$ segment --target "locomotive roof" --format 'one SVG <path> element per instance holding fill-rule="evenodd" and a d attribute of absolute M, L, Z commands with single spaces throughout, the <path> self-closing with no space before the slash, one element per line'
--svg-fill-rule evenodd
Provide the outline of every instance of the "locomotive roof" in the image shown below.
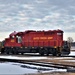
<path fill-rule="evenodd" d="M 8 36 L 13 36 L 17 34 L 17 32 L 15 31 L 13 32 Z"/>
<path fill-rule="evenodd" d="M 44 30 L 40 31 L 28 30 L 24 32 L 17 32 L 15 31 L 9 35 L 11 36 L 22 35 L 26 33 L 37 32 L 62 32 L 64 31 L 57 29 L 59 30 L 50 30 L 46 31 Z"/>
<path fill-rule="evenodd" d="M 64 31 L 57 29 L 59 30 L 52 30 L 44 31 L 46 30 L 39 31 L 29 30 L 25 31 L 25 33 L 34 32 L 62 32 Z"/>

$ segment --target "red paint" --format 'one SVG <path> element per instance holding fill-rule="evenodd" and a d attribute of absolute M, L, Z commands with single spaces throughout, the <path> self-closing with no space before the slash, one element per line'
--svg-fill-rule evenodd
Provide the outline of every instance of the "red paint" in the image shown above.
<path fill-rule="evenodd" d="M 21 46 L 28 47 L 48 47 L 48 46 L 52 47 L 56 46 L 56 47 L 60 46 L 59 47 L 63 45 L 63 31 L 61 30 L 51 30 L 47 31 L 32 31 L 18 32 L 19 33 L 13 32 L 15 33 L 10 34 L 9 38 L 5 39 L 5 46 L 12 47 L 23 47 Z M 22 38 L 22 42 L 20 43 L 17 42 L 17 36 L 21 36 Z M 14 38 L 12 38 L 10 37 L 14 36 Z"/>

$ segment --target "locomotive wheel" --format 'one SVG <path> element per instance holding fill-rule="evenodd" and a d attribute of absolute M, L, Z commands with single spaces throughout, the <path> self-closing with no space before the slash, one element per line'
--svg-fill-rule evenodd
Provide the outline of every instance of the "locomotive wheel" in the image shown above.
<path fill-rule="evenodd" d="M 44 54 L 47 56 L 49 56 L 49 53 Z"/>
<path fill-rule="evenodd" d="M 57 50 L 55 49 L 53 49 L 53 56 L 57 56 Z"/>
<path fill-rule="evenodd" d="M 43 48 L 39 50 L 39 53 L 42 57 L 44 54 L 48 56 L 49 54 L 48 49 L 47 48 Z"/>
<path fill-rule="evenodd" d="M 45 53 L 48 57 L 49 53 L 49 52 L 47 48 L 44 48 L 44 55 Z"/>
<path fill-rule="evenodd" d="M 25 54 L 23 53 L 22 51 L 21 55 Z"/>
<path fill-rule="evenodd" d="M 39 53 L 42 57 L 44 54 L 44 53 L 43 49 L 39 49 Z"/>
<path fill-rule="evenodd" d="M 53 56 L 57 56 L 57 54 L 55 53 L 53 53 Z"/>
<path fill-rule="evenodd" d="M 17 52 L 16 50 L 14 53 L 15 55 L 19 53 Z"/>
<path fill-rule="evenodd" d="M 40 55 L 43 56 L 45 54 L 41 52 Z"/>
<path fill-rule="evenodd" d="M 6 54 L 9 54 L 9 50 L 6 50 Z"/>
<path fill-rule="evenodd" d="M 4 48 L 1 49 L 1 54 L 4 54 Z"/>
<path fill-rule="evenodd" d="M 58 56 L 61 56 L 61 53 L 59 53 Z"/>

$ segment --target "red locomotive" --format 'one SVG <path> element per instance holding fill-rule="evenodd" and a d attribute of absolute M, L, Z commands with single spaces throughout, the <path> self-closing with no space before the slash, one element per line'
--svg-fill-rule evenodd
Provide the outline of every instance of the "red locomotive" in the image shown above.
<path fill-rule="evenodd" d="M 6 38 L 4 44 L 4 48 L 2 48 L 1 53 L 11 54 L 15 54 L 22 53 L 20 54 L 27 53 L 39 53 L 41 55 L 46 55 L 53 54 L 55 56 L 63 54 L 69 54 L 70 52 L 70 50 L 66 41 L 65 43 L 63 40 L 63 31 L 61 30 L 55 30 L 43 31 L 39 31 L 27 30 L 29 31 L 21 32 L 14 32 L 9 35 L 9 38 Z"/>

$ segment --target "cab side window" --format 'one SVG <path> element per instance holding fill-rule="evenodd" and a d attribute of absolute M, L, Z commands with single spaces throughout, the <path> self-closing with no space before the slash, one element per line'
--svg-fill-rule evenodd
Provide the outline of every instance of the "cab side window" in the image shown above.
<path fill-rule="evenodd" d="M 16 36 L 18 44 L 19 43 L 23 42 L 22 41 L 22 40 L 21 36 Z"/>

